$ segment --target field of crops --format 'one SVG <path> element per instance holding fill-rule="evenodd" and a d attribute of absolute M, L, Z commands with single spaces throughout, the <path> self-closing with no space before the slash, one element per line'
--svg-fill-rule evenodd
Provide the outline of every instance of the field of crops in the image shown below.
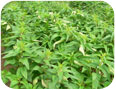
<path fill-rule="evenodd" d="M 113 10 L 111 6 L 104 2 L 98 1 L 99 2 L 91 1 L 50 1 L 46 2 L 38 1 L 33 1 L 35 2 L 30 1 L 24 2 L 19 1 L 15 2 L 10 2 L 3 8 L 1 16 L 2 16 L 1 26 L 1 30 L 2 48 L 6 48 L 2 52 L 2 60 L 5 60 L 4 65 L 4 69 L 3 69 L 1 73 L 3 82 L 8 86 L 12 88 L 23 89 L 97 89 L 104 88 L 111 84 L 114 77 L 114 14 Z M 9 68 L 5 68 L 5 67 L 10 66 Z"/>

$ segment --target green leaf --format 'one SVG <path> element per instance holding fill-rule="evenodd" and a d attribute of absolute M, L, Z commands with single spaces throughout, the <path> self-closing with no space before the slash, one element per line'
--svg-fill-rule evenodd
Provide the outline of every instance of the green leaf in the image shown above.
<path fill-rule="evenodd" d="M 11 46 L 15 44 L 17 42 L 13 41 L 10 41 L 3 46 Z"/>
<path fill-rule="evenodd" d="M 17 80 L 12 80 L 10 86 L 11 88 L 15 88 L 13 87 L 19 83 Z"/>
<path fill-rule="evenodd" d="M 23 84 L 26 89 L 32 89 L 32 84 L 28 83 L 27 80 L 24 79 L 19 83 Z"/>
<path fill-rule="evenodd" d="M 103 66 L 99 66 L 99 68 L 103 73 L 104 75 L 103 76 L 108 78 L 109 76 L 109 72 L 107 67 L 105 66 L 107 65 L 101 65 Z"/>
<path fill-rule="evenodd" d="M 99 74 L 95 73 L 92 73 L 92 87 L 93 89 L 97 89 L 99 86 L 99 82 L 100 78 Z"/>
<path fill-rule="evenodd" d="M 26 67 L 21 67 L 21 74 L 25 77 L 23 78 L 27 79 L 27 71 Z"/>
<path fill-rule="evenodd" d="M 58 73 L 59 82 L 61 82 L 63 78 L 63 73 L 64 72 L 60 71 Z"/>
<path fill-rule="evenodd" d="M 19 67 L 16 72 L 16 76 L 21 77 L 22 77 L 22 72 L 21 74 L 22 67 Z"/>
<path fill-rule="evenodd" d="M 38 66 L 34 66 L 32 70 L 35 71 L 33 70 L 38 70 L 42 69 Z"/>
<path fill-rule="evenodd" d="M 85 80 L 85 84 L 91 84 L 92 82 L 92 77 L 88 77 L 86 81 Z"/>
<path fill-rule="evenodd" d="M 42 62 L 42 58 L 40 56 L 38 57 L 33 58 L 33 61 L 37 63 L 41 63 Z"/>
<path fill-rule="evenodd" d="M 80 87 L 78 85 L 74 83 L 70 83 L 64 82 L 63 84 L 69 89 L 76 89 Z"/>
<path fill-rule="evenodd" d="M 6 55 L 2 58 L 8 58 L 18 55 L 16 54 L 20 53 L 15 50 L 11 50 L 6 53 L 8 54 L 4 54 Z"/>
<path fill-rule="evenodd" d="M 108 67 L 107 69 L 106 67 L 107 71 L 108 72 L 110 71 L 113 75 L 114 73 L 114 62 L 106 61 L 105 60 L 105 64 L 109 66 Z M 107 70 L 109 69 L 109 71 Z"/>
<path fill-rule="evenodd" d="M 77 80 L 81 83 L 83 82 L 84 78 L 84 76 L 75 69 L 73 68 L 72 67 L 70 72 L 74 75 L 71 75 L 71 77 Z"/>
<path fill-rule="evenodd" d="M 20 62 L 24 65 L 25 65 L 28 70 L 29 68 L 29 62 L 27 58 L 25 57 L 26 58 L 22 58 L 18 61 Z"/>
<path fill-rule="evenodd" d="M 53 74 L 52 78 L 52 82 L 50 83 L 49 84 L 49 88 L 52 89 L 56 88 L 56 86 L 58 83 L 57 84 L 58 80 L 57 76 L 54 76 Z"/>
<path fill-rule="evenodd" d="M 10 59 L 12 60 L 5 60 L 4 66 L 8 66 L 6 65 L 11 64 L 12 65 L 16 63 L 16 60 L 14 59 Z"/>
<path fill-rule="evenodd" d="M 55 39 L 55 38 L 59 36 L 57 33 L 53 35 L 52 34 L 51 41 Z"/>

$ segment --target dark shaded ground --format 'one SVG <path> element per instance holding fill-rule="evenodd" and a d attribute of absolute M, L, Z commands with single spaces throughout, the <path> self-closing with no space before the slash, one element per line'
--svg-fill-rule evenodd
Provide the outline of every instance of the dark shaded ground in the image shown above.
<path fill-rule="evenodd" d="M 1 70 L 7 69 L 8 70 L 13 67 L 11 65 L 7 65 L 5 68 L 4 65 L 5 60 L 3 59 L 2 58 L 4 55 L 1 55 L 1 66 Z M 1 53 L 4 49 L 4 47 L 1 47 Z"/>
<path fill-rule="evenodd" d="M 1 55 L 1 70 L 5 70 L 3 69 L 9 70 L 9 69 L 13 67 L 10 65 L 8 65 L 4 67 L 4 63 L 5 61 L 2 57 L 5 55 Z M 6 48 L 2 47 L 1 47 L 1 52 Z M 5 85 L 10 86 L 10 82 L 9 82 Z"/>

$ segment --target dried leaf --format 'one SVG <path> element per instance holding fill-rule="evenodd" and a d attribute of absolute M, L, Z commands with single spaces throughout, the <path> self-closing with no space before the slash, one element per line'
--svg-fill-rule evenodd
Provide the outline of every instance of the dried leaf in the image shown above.
<path fill-rule="evenodd" d="M 43 79 L 42 78 L 41 82 L 43 86 L 47 88 L 47 86 Z"/>
<path fill-rule="evenodd" d="M 82 45 L 81 44 L 79 50 L 85 57 L 85 54 L 84 49 Z"/>
<path fill-rule="evenodd" d="M 6 30 L 9 30 L 11 28 L 10 25 L 7 25 Z"/>

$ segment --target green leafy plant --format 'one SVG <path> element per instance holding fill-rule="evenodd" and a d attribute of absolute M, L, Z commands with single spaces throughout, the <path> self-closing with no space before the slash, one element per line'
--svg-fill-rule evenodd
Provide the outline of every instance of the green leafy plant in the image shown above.
<path fill-rule="evenodd" d="M 53 89 L 97 89 L 106 87 L 112 82 L 114 75 L 114 13 L 111 7 L 107 3 L 99 1 L 100 2 L 90 1 L 92 2 L 82 1 L 72 1 L 66 2 L 64 1 L 60 2 L 53 1 L 45 2 L 39 1 L 41 2 L 26 2 L 26 1 L 16 2 L 10 2 L 3 8 L 2 13 L 1 29 L 2 35 L 2 47 L 6 48 L 2 53 L 4 56 L 1 58 L 5 60 L 4 67 L 11 65 L 10 66 L 9 70 L 5 69 L 1 73 L 3 81 L 7 86 L 9 82 L 9 87 L 13 88 L 26 89 L 46 89 L 44 88 Z"/>

